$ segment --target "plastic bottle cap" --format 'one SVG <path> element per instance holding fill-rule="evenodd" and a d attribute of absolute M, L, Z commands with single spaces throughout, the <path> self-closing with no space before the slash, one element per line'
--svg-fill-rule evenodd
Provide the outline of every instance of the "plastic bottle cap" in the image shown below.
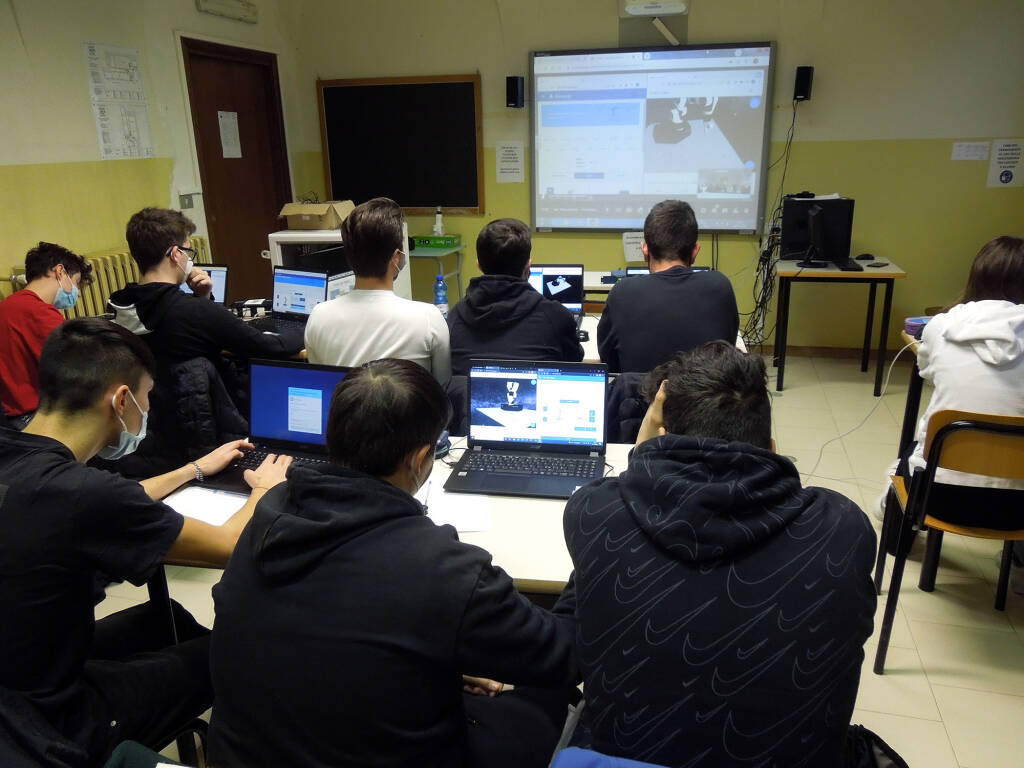
<path fill-rule="evenodd" d="M 442 274 L 438 274 L 436 278 L 438 280 L 443 280 L 444 276 Z"/>

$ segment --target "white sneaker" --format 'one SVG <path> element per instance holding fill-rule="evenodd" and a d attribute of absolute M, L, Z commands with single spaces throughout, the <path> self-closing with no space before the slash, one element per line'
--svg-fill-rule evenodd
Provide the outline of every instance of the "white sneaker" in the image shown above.
<path fill-rule="evenodd" d="M 890 464 L 885 473 L 885 484 L 883 490 L 877 498 L 871 510 L 872 515 L 879 521 L 884 521 L 886 501 L 891 488 L 891 484 L 889 479 L 896 471 L 899 465 L 899 459 L 897 459 Z"/>

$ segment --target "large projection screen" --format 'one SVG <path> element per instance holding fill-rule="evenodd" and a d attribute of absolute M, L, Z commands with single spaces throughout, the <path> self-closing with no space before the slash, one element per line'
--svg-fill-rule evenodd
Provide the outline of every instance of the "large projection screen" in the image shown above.
<path fill-rule="evenodd" d="M 532 186 L 532 225 L 539 230 L 623 230 L 640 229 L 652 205 L 667 198 L 689 201 L 703 231 L 750 233 L 763 229 L 775 43 L 759 42 L 659 48 L 534 52 L 531 58 L 533 163 Z"/>

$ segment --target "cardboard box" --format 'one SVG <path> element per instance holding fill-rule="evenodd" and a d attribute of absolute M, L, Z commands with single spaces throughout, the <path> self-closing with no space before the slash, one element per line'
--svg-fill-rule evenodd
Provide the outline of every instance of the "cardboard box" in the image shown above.
<path fill-rule="evenodd" d="M 279 216 L 287 219 L 287 229 L 310 230 L 337 229 L 340 224 L 355 207 L 351 200 L 344 201 L 330 201 L 323 203 L 287 203 L 282 209 Z"/>

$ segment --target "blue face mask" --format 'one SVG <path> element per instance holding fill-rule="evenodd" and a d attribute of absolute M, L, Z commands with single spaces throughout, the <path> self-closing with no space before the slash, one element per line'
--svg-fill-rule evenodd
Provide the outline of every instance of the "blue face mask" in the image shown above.
<path fill-rule="evenodd" d="M 109 460 L 116 460 L 134 452 L 146 436 L 148 413 L 142 411 L 130 390 L 129 395 L 142 417 L 142 421 L 139 433 L 135 435 L 129 431 L 123 419 L 119 415 L 118 418 L 122 425 L 123 429 L 119 436 L 119 440 L 116 446 L 106 446 L 99 451 L 97 455 L 101 458 Z M 116 413 L 115 394 L 111 401 Z"/>
<path fill-rule="evenodd" d="M 71 290 L 64 289 L 58 277 L 58 289 L 54 301 L 54 306 L 59 310 L 64 310 L 73 307 L 77 302 L 79 294 L 79 288 L 68 278 L 71 283 Z"/>

